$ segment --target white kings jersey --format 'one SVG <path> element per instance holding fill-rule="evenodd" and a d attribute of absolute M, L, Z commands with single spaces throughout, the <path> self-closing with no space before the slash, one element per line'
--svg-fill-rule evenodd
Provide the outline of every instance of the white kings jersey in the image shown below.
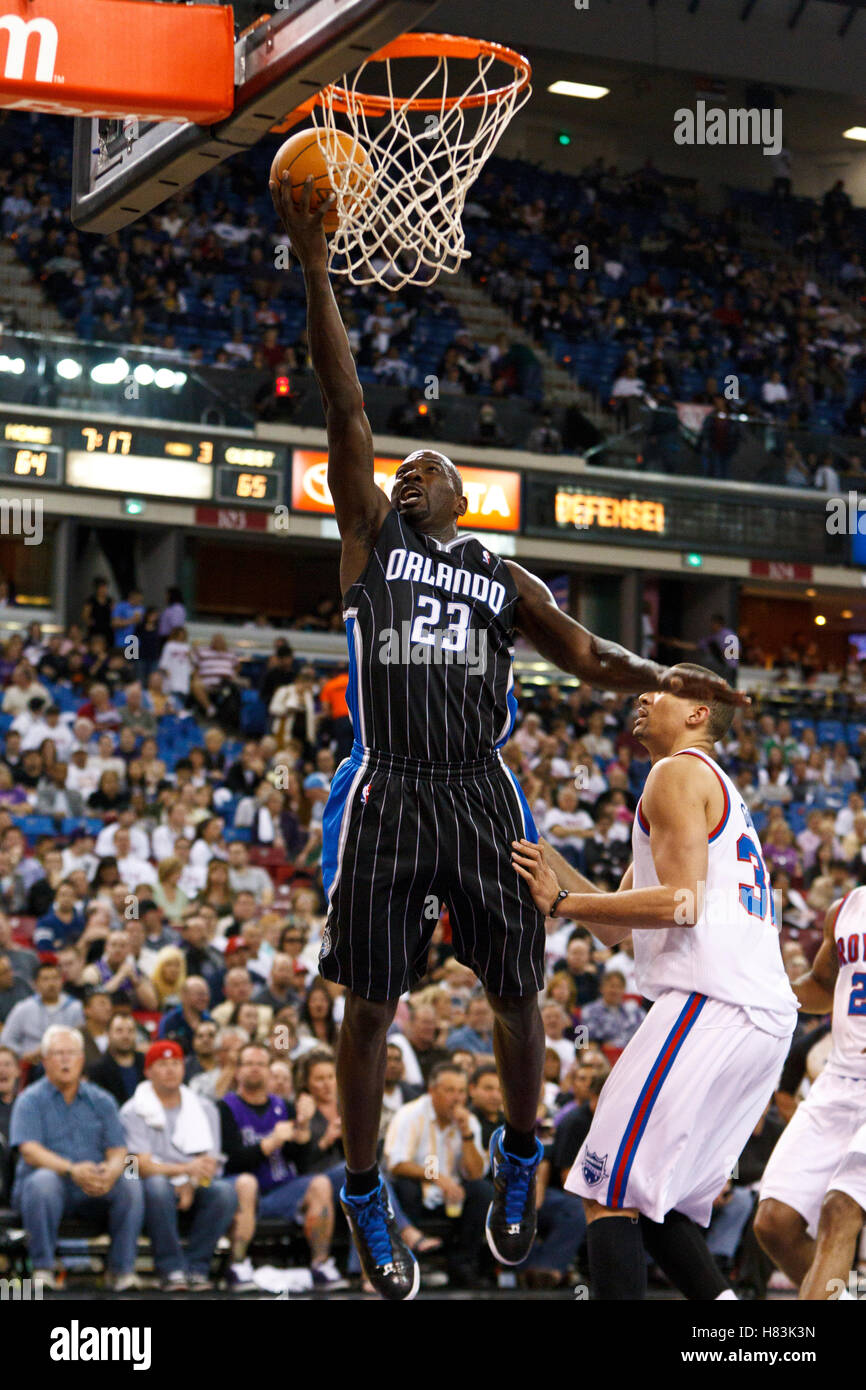
<path fill-rule="evenodd" d="M 668 989 L 693 992 L 743 1008 L 754 1025 L 778 1037 L 791 1035 L 799 1006 L 784 970 L 769 875 L 750 815 L 734 784 L 709 756 L 697 749 L 686 749 L 674 756 L 700 758 L 718 777 L 724 796 L 724 814 L 708 837 L 707 881 L 694 906 L 695 925 L 634 931 L 633 937 L 637 987 L 647 998 L 656 999 Z M 649 827 L 639 801 L 633 827 L 633 888 L 659 886 L 650 845 Z M 683 921 L 689 920 L 687 903 L 683 904 Z"/>
<path fill-rule="evenodd" d="M 835 918 L 834 935 L 839 965 L 839 971 L 835 987 L 832 1017 L 832 1047 L 825 1069 L 828 1073 L 860 1079 L 866 1077 L 866 888 L 858 887 L 846 895 Z"/>

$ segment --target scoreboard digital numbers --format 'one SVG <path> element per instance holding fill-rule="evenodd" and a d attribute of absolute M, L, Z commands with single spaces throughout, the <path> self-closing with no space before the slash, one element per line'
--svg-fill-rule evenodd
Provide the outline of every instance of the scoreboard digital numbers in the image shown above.
<path fill-rule="evenodd" d="M 0 479 L 33 484 L 39 487 L 60 486 L 63 480 L 62 469 L 63 451 L 55 441 L 55 427 L 22 421 L 9 421 L 4 423 L 0 436 Z"/>
<path fill-rule="evenodd" d="M 95 422 L 91 424 L 0 418 L 0 480 L 40 487 L 68 487 L 84 491 L 113 493 L 201 503 L 211 501 L 251 507 L 273 507 L 285 497 L 288 450 L 284 445 L 265 447 L 225 435 L 200 435 L 188 430 L 158 430 Z"/>

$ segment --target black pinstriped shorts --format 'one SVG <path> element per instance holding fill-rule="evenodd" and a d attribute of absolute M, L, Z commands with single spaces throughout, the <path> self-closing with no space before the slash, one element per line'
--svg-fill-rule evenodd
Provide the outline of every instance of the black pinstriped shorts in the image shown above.
<path fill-rule="evenodd" d="M 323 976 L 370 1000 L 397 999 L 424 977 L 430 940 L 443 905 L 448 907 L 455 955 L 478 975 L 487 990 L 496 995 L 521 996 L 539 991 L 543 986 L 544 918 L 511 862 L 511 842 L 522 837 L 538 840 L 531 812 L 517 782 L 496 752 L 481 761 L 458 764 L 424 763 L 356 746 L 335 774 L 323 821 L 323 877 L 330 907 L 318 966 Z"/>

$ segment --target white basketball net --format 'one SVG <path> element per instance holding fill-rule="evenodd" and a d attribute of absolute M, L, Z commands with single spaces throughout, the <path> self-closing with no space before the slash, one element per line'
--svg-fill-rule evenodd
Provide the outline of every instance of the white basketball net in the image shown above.
<path fill-rule="evenodd" d="M 373 56 L 360 66 L 352 79 L 323 89 L 312 112 L 332 187 L 337 196 L 338 229 L 330 237 L 329 268 L 359 285 L 378 283 L 391 291 L 409 283 L 431 285 L 443 269 L 453 274 L 469 256 L 461 220 L 467 193 L 515 113 L 524 105 L 532 92 L 528 83 L 519 89 L 527 69 L 512 72 L 512 83 L 504 90 L 487 81 L 492 67 L 504 68 L 497 54 L 482 52 L 475 58 L 450 58 L 430 53 L 425 60 L 434 66 L 408 99 L 395 95 L 392 66 L 399 59 Z M 374 66 L 384 72 L 383 113 L 369 115 L 359 97 L 366 72 Z M 475 71 L 458 104 L 446 104 L 455 94 L 455 69 L 464 81 L 467 70 Z M 352 162 L 358 149 L 369 156 L 369 164 L 360 168 Z M 418 111 L 413 102 L 434 99 L 435 109 Z M 480 104 L 466 107 L 461 103 L 477 94 Z M 449 62 L 453 87 L 449 93 Z M 354 139 L 349 148 L 347 133 Z"/>

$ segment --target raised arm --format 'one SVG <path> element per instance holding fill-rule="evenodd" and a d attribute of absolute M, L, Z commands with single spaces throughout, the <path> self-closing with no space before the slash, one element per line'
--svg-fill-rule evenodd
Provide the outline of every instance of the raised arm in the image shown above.
<path fill-rule="evenodd" d="M 792 986 L 803 1012 L 821 1014 L 830 1012 L 833 1005 L 833 997 L 839 966 L 834 933 L 835 922 L 845 898 L 841 898 L 833 903 L 826 913 L 824 925 L 822 942 L 815 956 L 810 970 L 794 982 Z"/>
<path fill-rule="evenodd" d="M 679 672 L 638 656 L 618 644 L 596 636 L 559 609 L 546 585 L 518 564 L 509 560 L 507 564 L 520 593 L 515 625 L 534 645 L 540 654 L 562 670 L 578 677 L 594 687 L 636 694 L 657 690 L 709 702 L 714 700 L 743 705 L 750 703 L 747 696 L 733 689 L 720 677 L 713 675 L 701 676 Z"/>
<path fill-rule="evenodd" d="M 391 503 L 374 481 L 374 451 L 371 429 L 364 410 L 363 396 L 347 336 L 331 286 L 327 268 L 327 246 L 322 218 L 333 204 L 333 195 L 313 211 L 310 207 L 313 179 L 308 178 L 299 206 L 293 200 L 287 171 L 281 183 L 270 182 L 273 204 L 302 267 L 307 295 L 307 326 L 311 360 L 325 409 L 328 443 L 328 480 L 342 541 L 341 586 L 343 594 L 363 569 Z"/>

